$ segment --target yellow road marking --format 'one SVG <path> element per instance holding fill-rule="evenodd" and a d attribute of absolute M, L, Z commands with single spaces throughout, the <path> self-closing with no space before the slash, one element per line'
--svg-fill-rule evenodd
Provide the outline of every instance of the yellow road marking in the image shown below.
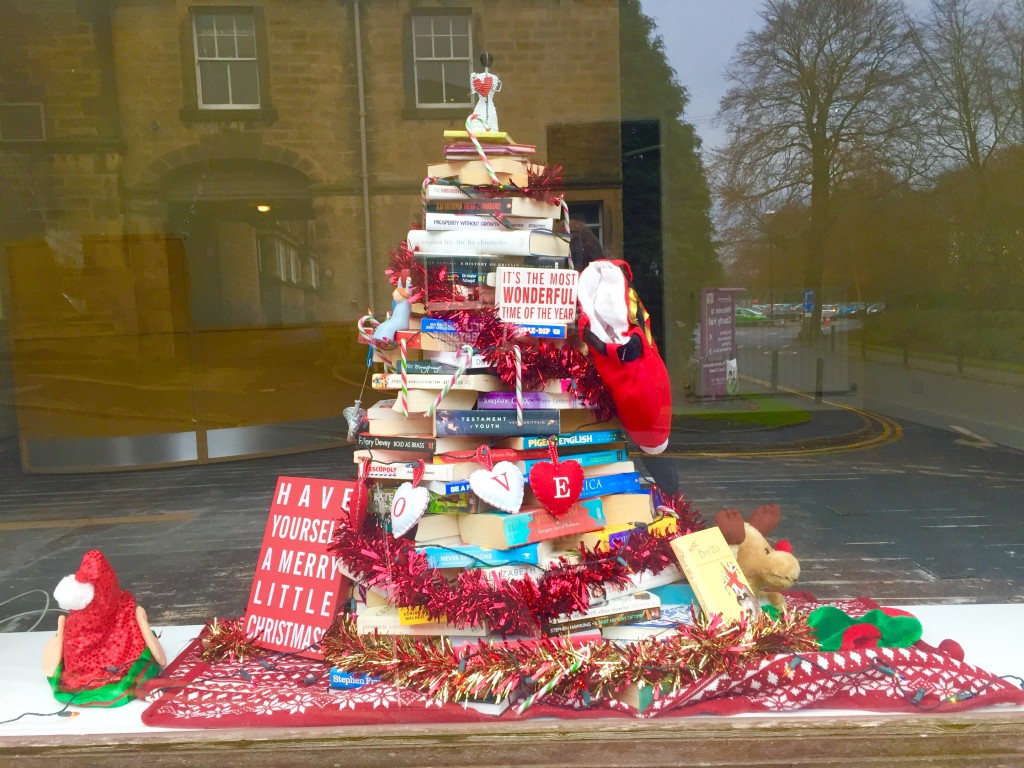
<path fill-rule="evenodd" d="M 194 513 L 169 513 L 149 515 L 98 517 L 57 520 L 34 520 L 0 523 L 0 531 L 97 526 L 131 524 L 178 522 L 190 520 L 194 517 Z"/>
<path fill-rule="evenodd" d="M 877 447 L 899 441 L 904 436 L 902 426 L 897 422 L 884 416 L 852 406 L 823 399 L 823 404 L 855 413 L 881 427 L 882 432 L 846 444 L 794 449 L 783 448 L 772 450 L 746 451 L 704 451 L 664 453 L 659 455 L 668 458 L 725 458 L 748 457 L 789 457 L 838 453 Z M 810 399 L 816 399 L 812 396 L 780 385 L 780 389 L 790 394 Z M 751 377 L 743 377 L 749 380 L 764 385 L 769 385 L 769 382 Z"/>

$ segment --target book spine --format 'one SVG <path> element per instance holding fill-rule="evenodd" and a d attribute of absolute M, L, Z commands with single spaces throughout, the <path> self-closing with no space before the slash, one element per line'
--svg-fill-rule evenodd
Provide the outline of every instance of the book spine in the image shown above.
<path fill-rule="evenodd" d="M 424 228 L 428 231 L 449 231 L 453 230 L 482 231 L 495 231 L 500 232 L 526 230 L 553 230 L 554 221 L 550 218 L 526 218 L 504 217 L 500 220 L 486 215 L 437 213 L 425 213 L 424 218 Z"/>
<path fill-rule="evenodd" d="M 357 440 L 357 447 L 362 449 L 404 451 L 423 453 L 434 453 L 436 444 L 434 439 L 430 438 L 390 436 L 358 435 Z"/>
<path fill-rule="evenodd" d="M 417 552 L 423 553 L 427 559 L 430 568 L 470 568 L 494 566 L 503 566 L 513 564 L 538 565 L 540 561 L 538 544 L 529 544 L 507 550 L 494 550 L 471 546 L 449 547 L 436 547 L 428 546 L 417 548 Z"/>
<path fill-rule="evenodd" d="M 457 187 L 442 186 L 442 190 L 455 189 L 458 194 L 452 194 L 445 192 L 435 195 L 435 188 L 440 185 L 429 185 L 427 191 L 427 202 L 425 210 L 429 213 L 464 214 L 503 214 L 508 215 L 512 213 L 512 198 L 483 198 L 471 199 L 460 192 Z"/>
<path fill-rule="evenodd" d="M 523 409 L 562 409 L 583 408 L 586 406 L 574 396 L 561 396 L 544 392 L 527 391 L 522 393 Z M 477 408 L 485 410 L 503 410 L 516 409 L 516 397 L 514 392 L 491 392 L 479 394 L 477 401 Z"/>
<path fill-rule="evenodd" d="M 495 436 L 545 434 L 557 432 L 559 423 L 559 412 L 554 409 L 541 409 L 524 412 L 522 424 L 517 423 L 517 412 L 513 410 L 458 410 L 438 409 L 434 415 L 434 435 L 490 435 Z"/>
<path fill-rule="evenodd" d="M 409 387 L 417 389 L 433 389 L 440 390 L 448 388 L 451 380 L 450 375 L 409 374 L 407 378 Z M 450 388 L 461 389 L 476 389 L 481 386 L 489 386 L 492 390 L 500 384 L 500 380 L 485 374 L 468 375 L 459 376 Z M 376 373 L 372 375 L 371 384 L 374 389 L 401 389 L 403 384 L 401 375 L 397 373 Z"/>
<path fill-rule="evenodd" d="M 640 488 L 639 472 L 631 472 L 584 479 L 583 490 L 579 498 L 585 499 L 609 494 L 639 492 Z"/>
<path fill-rule="evenodd" d="M 418 462 L 404 463 L 389 463 L 371 462 L 366 476 L 370 479 L 397 480 L 413 480 L 420 465 Z M 449 483 L 461 482 L 454 475 L 457 468 L 461 469 L 463 464 L 424 464 L 422 479 L 426 481 Z M 356 456 L 356 463 L 362 465 L 366 459 Z"/>
<path fill-rule="evenodd" d="M 354 673 L 334 667 L 330 671 L 330 679 L 329 686 L 331 689 L 344 690 L 360 688 L 373 683 L 379 682 L 381 678 L 363 674 Z"/>
<path fill-rule="evenodd" d="M 625 434 L 620 430 L 599 430 L 590 432 L 559 434 L 557 440 L 557 447 L 575 447 L 625 441 Z M 544 436 L 531 436 L 523 438 L 522 449 L 529 450 L 544 448 L 548 448 L 548 438 Z"/>
<path fill-rule="evenodd" d="M 649 607 L 626 610 L 616 613 L 548 621 L 544 623 L 543 627 L 545 634 L 557 636 L 569 634 L 584 630 L 624 624 L 630 624 L 657 618 L 660 614 L 660 607 Z"/>
<path fill-rule="evenodd" d="M 471 488 L 469 480 L 463 480 L 447 482 L 441 481 L 428 481 L 427 486 L 429 491 L 440 496 L 448 496 L 470 492 Z"/>
<path fill-rule="evenodd" d="M 463 254 L 488 254 L 492 253 L 514 255 L 546 255 L 569 256 L 568 241 L 557 235 L 536 230 L 504 232 L 477 231 L 442 231 L 410 230 L 407 236 L 407 242 L 410 249 L 430 253 Z"/>
<path fill-rule="evenodd" d="M 562 460 L 575 460 L 583 467 L 593 466 L 612 463 L 626 460 L 628 453 L 624 448 L 615 450 L 602 451 L 564 456 Z M 524 460 L 521 467 L 523 473 L 526 477 L 535 465 L 551 461 L 547 458 Z"/>
<path fill-rule="evenodd" d="M 567 338 L 567 326 L 563 324 L 518 324 L 512 323 L 524 335 L 535 338 Z"/>
<path fill-rule="evenodd" d="M 591 532 L 603 528 L 604 518 L 599 500 L 588 500 L 576 504 L 563 515 L 556 517 L 546 510 L 539 510 L 527 515 L 520 514 L 506 516 L 504 520 L 504 537 L 509 547 L 520 546 L 566 535 Z"/>

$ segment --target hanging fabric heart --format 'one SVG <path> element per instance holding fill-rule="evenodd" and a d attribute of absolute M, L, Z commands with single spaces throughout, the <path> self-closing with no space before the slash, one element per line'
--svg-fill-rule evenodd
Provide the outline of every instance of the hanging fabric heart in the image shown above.
<path fill-rule="evenodd" d="M 373 458 L 369 458 L 361 463 L 357 480 L 356 498 L 354 502 L 349 508 L 349 516 L 348 525 L 354 530 L 360 530 L 365 522 L 369 507 L 369 490 L 374 482 L 369 478 L 370 466 Z"/>
<path fill-rule="evenodd" d="M 414 472 L 413 481 L 401 484 L 396 491 L 391 507 L 391 527 L 392 535 L 396 538 L 403 536 L 418 522 L 425 512 L 429 503 L 430 497 L 429 490 L 417 486 L 422 477 L 424 469 L 422 460 Z"/>
<path fill-rule="evenodd" d="M 548 443 L 551 462 L 541 462 L 534 465 L 529 472 L 530 485 L 534 494 L 543 506 L 556 517 L 566 514 L 579 498 L 582 492 L 584 481 L 584 474 L 581 464 L 574 460 L 559 461 L 557 451 L 557 437 L 550 436 Z"/>
<path fill-rule="evenodd" d="M 493 465 L 488 448 L 484 445 L 477 454 L 485 468 L 471 473 L 469 480 L 471 490 L 482 500 L 493 507 L 510 513 L 519 512 L 523 500 L 525 481 L 523 475 L 515 464 L 504 460 Z"/>

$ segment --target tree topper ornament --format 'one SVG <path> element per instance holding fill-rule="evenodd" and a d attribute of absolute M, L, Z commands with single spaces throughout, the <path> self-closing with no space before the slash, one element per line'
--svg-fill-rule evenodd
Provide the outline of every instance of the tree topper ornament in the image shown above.
<path fill-rule="evenodd" d="M 489 132 L 499 132 L 498 118 L 493 98 L 494 94 L 501 90 L 502 83 L 499 77 L 488 70 L 493 63 L 493 56 L 488 53 L 482 53 L 479 59 L 485 71 L 471 73 L 470 80 L 471 88 L 477 99 L 474 107 L 473 114 L 478 117 L 480 122 L 486 126 Z"/>

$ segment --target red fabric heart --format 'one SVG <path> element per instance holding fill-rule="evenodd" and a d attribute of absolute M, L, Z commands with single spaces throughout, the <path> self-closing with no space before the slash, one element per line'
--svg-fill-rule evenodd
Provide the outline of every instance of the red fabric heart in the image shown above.
<path fill-rule="evenodd" d="M 543 462 L 534 465 L 529 472 L 530 484 L 534 494 L 543 506 L 556 517 L 566 514 L 579 498 L 583 488 L 584 475 L 582 467 L 578 461 L 568 460 L 555 463 Z"/>
<path fill-rule="evenodd" d="M 473 83 L 474 89 L 478 93 L 486 98 L 492 89 L 493 81 L 493 77 L 489 75 L 482 78 L 476 78 Z"/>

